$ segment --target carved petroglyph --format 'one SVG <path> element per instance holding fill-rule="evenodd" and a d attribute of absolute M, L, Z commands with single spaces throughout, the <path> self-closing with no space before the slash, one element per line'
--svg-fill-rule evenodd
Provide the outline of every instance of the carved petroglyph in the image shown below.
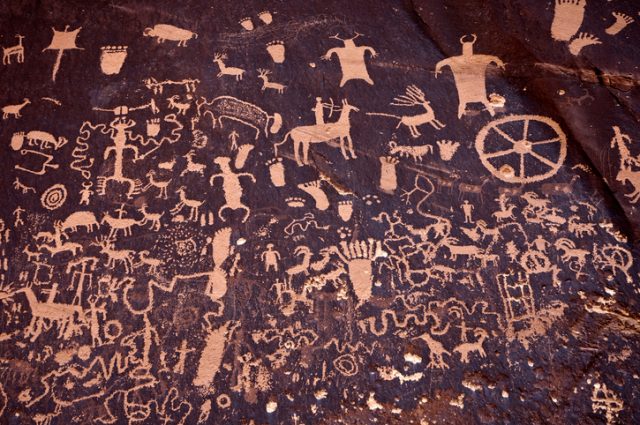
<path fill-rule="evenodd" d="M 491 122 L 481 129 L 476 138 L 475 147 L 484 166 L 496 177 L 503 181 L 510 183 L 530 183 L 540 181 L 555 175 L 563 164 L 566 157 L 566 136 L 558 124 L 549 118 L 541 116 L 528 115 L 506 117 Z M 533 126 L 539 127 L 548 133 L 540 140 L 531 136 Z M 496 149 L 495 136 L 511 144 L 507 149 L 500 148 Z M 549 146 L 554 147 L 556 151 L 547 155 L 539 152 L 549 152 L 546 150 L 542 151 L 543 147 L 548 148 Z M 505 124 L 511 127 L 514 123 L 518 129 L 509 131 L 502 128 Z"/>
<path fill-rule="evenodd" d="M 15 57 L 16 63 L 24 63 L 24 50 L 23 41 L 25 36 L 18 34 L 15 36 L 18 40 L 17 44 L 9 47 L 3 47 L 2 50 L 3 51 L 2 60 L 3 65 L 10 65 L 12 57 Z"/>
<path fill-rule="evenodd" d="M 329 37 L 343 42 L 344 46 L 330 49 L 322 57 L 323 60 L 330 60 L 334 54 L 338 57 L 342 72 L 342 76 L 339 87 L 343 87 L 348 81 L 355 80 L 362 80 L 371 85 L 375 84 L 370 77 L 366 65 L 365 58 L 367 51 L 373 59 L 377 56 L 377 52 L 372 47 L 366 46 L 356 46 L 354 40 L 363 34 L 356 33 L 351 39 L 343 39 L 339 37 L 339 34 Z"/>
<path fill-rule="evenodd" d="M 453 73 L 459 99 L 458 118 L 461 118 L 466 112 L 466 106 L 470 103 L 482 103 L 491 116 L 495 115 L 493 104 L 487 99 L 485 76 L 486 69 L 492 62 L 502 69 L 506 68 L 504 64 L 498 57 L 488 55 L 474 54 L 473 47 L 477 39 L 476 35 L 472 33 L 470 41 L 466 41 L 466 36 L 459 38 L 462 45 L 462 54 L 445 59 L 436 64 L 435 73 L 436 79 L 443 67 L 449 67 Z"/>
<path fill-rule="evenodd" d="M 157 39 L 157 43 L 162 43 L 167 40 L 170 41 L 176 41 L 178 46 L 186 46 L 188 40 L 198 38 L 198 34 L 192 32 L 169 24 L 157 24 L 152 27 L 146 28 L 142 34 L 146 37 L 152 37 Z"/>
<path fill-rule="evenodd" d="M 83 28 L 81 27 L 74 30 L 69 30 L 70 25 L 67 25 L 63 31 L 58 31 L 52 27 L 53 35 L 52 39 L 49 45 L 43 49 L 43 52 L 47 50 L 56 50 L 58 51 L 52 72 L 52 81 L 55 82 L 58 71 L 60 67 L 62 56 L 65 50 L 83 50 L 83 48 L 77 47 L 76 42 L 79 32 Z"/>
<path fill-rule="evenodd" d="M 429 124 L 437 130 L 444 128 L 444 124 L 435 118 L 435 113 L 428 100 L 426 100 L 425 93 L 415 85 L 411 85 L 407 87 L 405 94 L 397 96 L 391 104 L 393 106 L 409 107 L 418 106 L 422 107 L 426 112 L 416 115 L 399 116 L 385 113 L 374 113 L 368 112 L 367 115 L 380 116 L 387 116 L 399 119 L 397 128 L 403 125 L 409 129 L 412 137 L 417 138 L 422 134 L 418 131 L 418 127 L 425 124 Z"/>
<path fill-rule="evenodd" d="M 274 145 L 274 154 L 277 156 L 278 147 L 286 142 L 289 138 L 292 140 L 295 159 L 298 166 L 309 165 L 309 149 L 312 144 L 321 143 L 328 143 L 335 139 L 339 139 L 340 143 L 340 149 L 343 157 L 348 160 L 357 158 L 353 147 L 353 143 L 350 132 L 351 127 L 350 118 L 351 111 L 359 112 L 358 108 L 349 104 L 345 98 L 342 102 L 341 112 L 337 121 L 332 123 L 303 126 L 296 127 L 287 133 L 282 141 Z"/>

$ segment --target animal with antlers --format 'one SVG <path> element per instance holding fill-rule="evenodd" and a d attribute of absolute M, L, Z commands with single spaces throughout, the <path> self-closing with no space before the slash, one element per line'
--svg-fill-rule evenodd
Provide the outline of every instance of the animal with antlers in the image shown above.
<path fill-rule="evenodd" d="M 296 127 L 287 133 L 282 141 L 274 145 L 275 154 L 277 157 L 277 151 L 278 147 L 286 142 L 289 136 L 293 142 L 295 159 L 299 167 L 309 163 L 308 156 L 310 145 L 316 143 L 328 143 L 335 139 L 339 139 L 341 152 L 344 158 L 350 160 L 347 150 L 347 148 L 352 159 L 358 158 L 353 149 L 353 144 L 350 132 L 350 113 L 353 111 L 360 111 L 357 107 L 350 105 L 345 98 L 342 102 L 341 114 L 337 122 Z"/>
<path fill-rule="evenodd" d="M 278 94 L 282 94 L 287 86 L 282 84 L 269 81 L 269 75 L 272 73 L 268 70 L 262 69 L 257 69 L 258 73 L 259 73 L 258 77 L 264 82 L 261 89 L 263 92 L 267 89 L 275 90 Z"/>
<path fill-rule="evenodd" d="M 444 128 L 444 124 L 435 118 L 435 113 L 429 102 L 426 98 L 424 92 L 415 85 L 408 86 L 404 95 L 398 95 L 390 105 L 395 106 L 409 107 L 416 106 L 420 106 L 426 111 L 422 114 L 401 116 L 390 114 L 373 112 L 366 115 L 379 116 L 385 116 L 399 119 L 397 129 L 401 124 L 407 126 L 413 138 L 418 138 L 421 134 L 418 130 L 418 127 L 425 124 L 429 124 L 437 130 Z"/>
<path fill-rule="evenodd" d="M 213 62 L 219 65 L 220 71 L 217 75 L 218 79 L 225 75 L 231 76 L 235 77 L 236 81 L 242 80 L 243 75 L 245 72 L 245 70 L 237 67 L 229 67 L 225 65 L 224 61 L 228 58 L 226 54 L 215 53 Z"/>
<path fill-rule="evenodd" d="M 92 244 L 99 247 L 101 253 L 107 255 L 108 260 L 106 266 L 115 268 L 117 263 L 123 263 L 126 273 L 131 273 L 133 270 L 133 259 L 136 253 L 132 250 L 127 250 L 115 249 L 114 240 L 109 237 L 103 237 L 95 240 Z"/>
<path fill-rule="evenodd" d="M 173 216 L 177 215 L 185 207 L 190 208 L 189 219 L 191 220 L 196 221 L 198 217 L 199 213 L 199 209 L 202 205 L 205 202 L 186 198 L 186 191 L 184 186 L 182 186 L 176 190 L 179 196 L 179 201 L 177 205 L 170 211 Z"/>
<path fill-rule="evenodd" d="M 24 49 L 22 41 L 25 37 L 19 34 L 15 36 L 18 38 L 18 42 L 16 45 L 5 48 L 3 46 L 3 56 L 2 61 L 5 66 L 11 64 L 11 57 L 15 56 L 18 63 L 24 63 Z"/>

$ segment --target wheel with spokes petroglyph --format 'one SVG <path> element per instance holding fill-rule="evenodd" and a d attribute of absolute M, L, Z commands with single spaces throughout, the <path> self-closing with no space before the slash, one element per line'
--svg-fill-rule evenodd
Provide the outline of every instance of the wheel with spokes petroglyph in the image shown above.
<path fill-rule="evenodd" d="M 475 146 L 483 165 L 495 176 L 501 180 L 510 183 L 530 183 L 544 180 L 556 174 L 566 158 L 566 135 L 555 121 L 547 117 L 535 115 L 514 115 L 492 121 L 480 130 L 476 137 Z"/>

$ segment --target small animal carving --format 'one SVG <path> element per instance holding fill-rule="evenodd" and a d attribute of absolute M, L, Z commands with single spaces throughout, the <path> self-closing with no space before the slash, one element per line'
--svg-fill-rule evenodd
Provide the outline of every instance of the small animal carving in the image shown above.
<path fill-rule="evenodd" d="M 398 145 L 395 141 L 389 142 L 390 154 L 394 155 L 398 155 L 401 157 L 411 157 L 414 161 L 418 162 L 422 162 L 423 157 L 430 153 L 433 154 L 433 145 L 407 146 Z"/>
<path fill-rule="evenodd" d="M 68 141 L 66 138 L 62 137 L 55 138 L 54 136 L 47 132 L 37 130 L 33 130 L 25 134 L 24 132 L 17 132 L 13 134 L 11 141 L 12 147 L 23 146 L 25 139 L 30 146 L 36 145 L 38 142 L 41 149 L 46 149 L 53 146 L 54 151 L 65 145 Z"/>
<path fill-rule="evenodd" d="M 258 69 L 259 77 L 263 82 L 261 90 L 263 92 L 267 89 L 275 90 L 278 94 L 282 94 L 287 86 L 279 83 L 271 82 L 269 80 L 270 71 L 263 69 Z"/>
<path fill-rule="evenodd" d="M 191 103 L 178 102 L 179 96 L 177 95 L 173 95 L 166 100 L 168 100 L 168 104 L 171 109 L 176 109 L 180 115 L 185 115 L 187 111 L 190 107 Z"/>
<path fill-rule="evenodd" d="M 235 77 L 236 81 L 242 80 L 243 75 L 245 72 L 245 70 L 240 68 L 234 67 L 230 67 L 226 66 L 224 62 L 228 57 L 224 54 L 215 53 L 213 61 L 220 67 L 220 71 L 217 75 L 218 79 L 225 75 L 231 76 Z"/>
<path fill-rule="evenodd" d="M 22 103 L 19 104 L 7 105 L 2 108 L 2 112 L 3 114 L 2 119 L 8 119 L 11 114 L 15 118 L 21 118 L 21 110 L 27 105 L 31 103 L 29 99 L 25 98 Z"/>
<path fill-rule="evenodd" d="M 479 328 L 474 329 L 474 334 L 477 339 L 475 342 L 467 342 L 460 344 L 453 349 L 453 351 L 460 354 L 462 363 L 469 363 L 469 355 L 474 352 L 477 352 L 481 358 L 487 357 L 484 350 L 483 345 L 485 341 L 488 337 L 488 333 L 485 329 Z"/>
<path fill-rule="evenodd" d="M 143 36 L 156 37 L 158 43 L 162 43 L 166 40 L 178 42 L 178 46 L 186 46 L 187 41 L 191 39 L 197 39 L 198 35 L 190 31 L 166 24 L 157 24 L 153 27 L 144 29 Z"/>
<path fill-rule="evenodd" d="M 18 38 L 18 42 L 16 45 L 5 48 L 3 46 L 3 57 L 2 61 L 5 66 L 11 64 L 11 59 L 14 55 L 16 57 L 17 63 L 24 63 L 24 46 L 22 45 L 22 41 L 25 37 L 19 34 L 15 36 Z"/>
<path fill-rule="evenodd" d="M 188 173 L 196 173 L 204 177 L 204 173 L 206 166 L 205 164 L 194 162 L 193 158 L 195 154 L 195 151 L 191 150 L 183 156 L 187 161 L 187 167 L 181 172 L 180 176 L 183 176 Z"/>

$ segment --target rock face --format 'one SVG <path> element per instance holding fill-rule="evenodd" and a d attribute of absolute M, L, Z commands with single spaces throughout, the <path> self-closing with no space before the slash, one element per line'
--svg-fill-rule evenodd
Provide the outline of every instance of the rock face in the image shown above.
<path fill-rule="evenodd" d="M 215 3 L 196 0 L 92 4 L 9 2 L 0 6 L 3 54 L 0 138 L 4 163 L 0 233 L 0 413 L 4 423 L 349 424 L 388 423 L 638 423 L 639 310 L 637 253 L 640 195 L 637 60 L 639 54 L 638 4 L 563 0 L 545 2 L 380 0 Z"/>

